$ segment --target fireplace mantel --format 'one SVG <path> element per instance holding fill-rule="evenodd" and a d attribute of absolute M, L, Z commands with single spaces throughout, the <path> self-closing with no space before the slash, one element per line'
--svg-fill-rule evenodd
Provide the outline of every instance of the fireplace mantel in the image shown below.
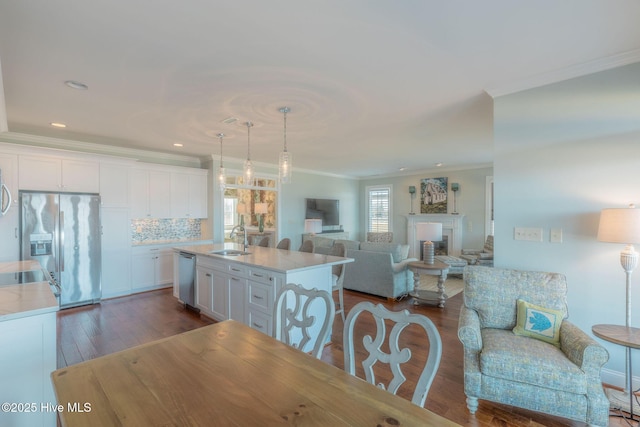
<path fill-rule="evenodd" d="M 407 242 L 410 246 L 409 257 L 420 258 L 420 252 L 419 243 L 416 237 L 416 224 L 423 222 L 433 222 L 442 223 L 443 233 L 449 235 L 449 255 L 456 256 L 460 256 L 462 249 L 462 241 L 463 221 L 464 215 L 460 214 L 417 214 L 413 215 L 406 215 L 407 221 Z"/>

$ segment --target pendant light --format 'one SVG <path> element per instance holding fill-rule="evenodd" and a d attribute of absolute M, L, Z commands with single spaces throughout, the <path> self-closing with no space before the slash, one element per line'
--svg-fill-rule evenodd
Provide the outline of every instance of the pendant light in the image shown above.
<path fill-rule="evenodd" d="M 218 172 L 218 179 L 219 187 L 221 191 L 224 191 L 226 184 L 226 175 L 224 166 L 223 161 L 223 140 L 224 134 L 220 133 L 216 135 L 219 137 L 220 145 L 220 164 Z"/>
<path fill-rule="evenodd" d="M 244 186 L 253 186 L 254 173 L 253 166 L 250 157 L 250 128 L 254 125 L 250 122 L 246 122 L 247 129 L 248 141 L 247 158 L 244 164 Z"/>
<path fill-rule="evenodd" d="M 287 151 L 286 132 L 286 121 L 287 113 L 291 111 L 287 106 L 280 108 L 280 112 L 284 113 L 284 147 L 283 151 L 279 154 L 279 164 L 278 169 L 279 179 L 280 183 L 285 184 L 291 183 L 292 167 L 292 158 L 291 154 Z"/>

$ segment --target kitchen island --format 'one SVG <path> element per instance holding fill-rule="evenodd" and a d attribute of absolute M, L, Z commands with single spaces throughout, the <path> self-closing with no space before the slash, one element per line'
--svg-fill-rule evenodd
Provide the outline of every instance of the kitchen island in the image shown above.
<path fill-rule="evenodd" d="M 179 253 L 195 254 L 195 306 L 201 313 L 220 321 L 231 319 L 244 323 L 271 336 L 273 327 L 273 310 L 276 296 L 281 287 L 288 283 L 294 283 L 309 289 L 314 288 L 332 293 L 332 266 L 352 262 L 354 259 L 348 258 L 255 246 L 249 246 L 245 252 L 242 245 L 228 243 L 175 247 L 175 266 L 174 295 L 181 299 L 178 286 L 180 280 Z"/>
<path fill-rule="evenodd" d="M 46 409 L 48 404 L 54 404 L 55 398 L 49 374 L 57 368 L 56 355 L 56 313 L 59 309 L 58 301 L 55 296 L 48 281 L 24 283 L 19 278 L 22 272 L 41 272 L 41 265 L 36 261 L 0 262 L 0 274 L 14 276 L 17 283 L 0 286 L 0 374 L 0 400 L 7 405 L 0 414 L 0 425 L 21 426 L 56 426 L 56 414 Z"/>

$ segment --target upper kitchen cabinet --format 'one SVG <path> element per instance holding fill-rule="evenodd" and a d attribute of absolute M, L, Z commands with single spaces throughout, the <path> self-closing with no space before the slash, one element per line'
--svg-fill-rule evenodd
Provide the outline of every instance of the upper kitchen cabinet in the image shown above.
<path fill-rule="evenodd" d="M 171 179 L 171 207 L 172 217 L 177 218 L 207 218 L 207 170 L 197 170 L 186 172 L 173 172 Z"/>
<path fill-rule="evenodd" d="M 131 169 L 129 176 L 130 182 L 129 189 L 131 213 L 131 218 L 167 218 L 171 217 L 171 171 L 148 169 Z"/>
<path fill-rule="evenodd" d="M 18 156 L 14 154 L 10 154 L 0 153 L 0 184 L 5 184 L 13 200 L 12 204 L 17 206 L 18 188 Z M 0 206 L 0 211 L 3 207 L 5 206 Z M 0 199 L 4 200 L 1 195 Z"/>
<path fill-rule="evenodd" d="M 26 190 L 54 191 L 91 193 L 100 193 L 99 162 L 89 160 L 40 156 L 20 155 L 18 171 L 19 175 L 19 188 Z"/>
<path fill-rule="evenodd" d="M 103 207 L 110 207 L 129 208 L 129 171 L 130 169 L 128 165 L 100 163 L 100 188 L 101 202 Z"/>
<path fill-rule="evenodd" d="M 0 153 L 0 160 L 1 184 L 5 184 L 6 188 L 0 188 L 0 237 L 0 261 L 13 261 L 19 259 L 19 237 L 18 233 L 19 221 L 18 192 L 18 157 L 14 154 L 10 154 Z"/>

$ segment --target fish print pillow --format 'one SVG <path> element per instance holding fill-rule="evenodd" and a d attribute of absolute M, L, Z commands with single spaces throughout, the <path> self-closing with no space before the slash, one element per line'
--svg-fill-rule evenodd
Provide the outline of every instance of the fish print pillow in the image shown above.
<path fill-rule="evenodd" d="M 517 323 L 513 330 L 516 335 L 525 336 L 541 340 L 559 347 L 560 343 L 560 327 L 565 314 L 561 311 L 547 308 L 532 304 L 518 298 L 517 303 Z"/>

